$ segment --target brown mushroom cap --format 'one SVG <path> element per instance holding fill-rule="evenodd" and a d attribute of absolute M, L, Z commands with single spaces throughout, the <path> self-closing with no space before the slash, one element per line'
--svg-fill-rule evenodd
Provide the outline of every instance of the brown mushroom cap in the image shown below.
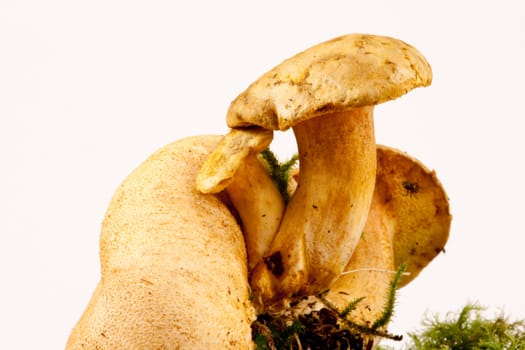
<path fill-rule="evenodd" d="M 430 85 L 432 78 L 430 65 L 418 50 L 402 41 L 390 37 L 360 34 L 351 34 L 335 38 L 312 47 L 288 59 L 262 76 L 232 102 L 227 114 L 227 124 L 233 128 L 255 125 L 268 129 L 284 130 L 304 120 L 323 114 L 370 105 L 374 105 L 394 99 L 417 87 Z"/>
<path fill-rule="evenodd" d="M 376 177 L 375 193 L 372 205 L 381 205 L 384 214 L 390 217 L 394 226 L 393 246 L 395 267 L 407 262 L 407 272 L 410 273 L 401 280 L 400 287 L 407 284 L 416 277 L 425 266 L 440 253 L 444 251 L 444 247 L 448 239 L 452 217 L 451 217 L 447 195 L 441 183 L 436 176 L 435 172 L 430 170 L 419 161 L 403 152 L 383 146 L 378 146 L 378 167 Z"/>

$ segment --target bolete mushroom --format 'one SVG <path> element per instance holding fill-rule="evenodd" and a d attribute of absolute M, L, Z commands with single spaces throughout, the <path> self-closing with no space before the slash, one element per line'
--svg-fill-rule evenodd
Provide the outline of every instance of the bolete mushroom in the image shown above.
<path fill-rule="evenodd" d="M 298 147 L 301 175 L 297 189 L 286 208 L 282 221 L 269 250 L 255 268 L 251 277 L 251 284 L 257 297 L 265 303 L 280 300 L 295 294 L 313 294 L 326 287 L 340 274 L 350 258 L 361 234 L 369 209 L 374 186 L 376 157 L 373 117 L 374 105 L 396 98 L 417 87 L 429 85 L 432 79 L 430 67 L 422 55 L 413 47 L 399 40 L 382 36 L 353 34 L 339 37 L 312 47 L 285 61 L 262 76 L 232 102 L 227 114 L 227 123 L 233 129 L 225 138 L 236 138 L 235 130 L 283 130 L 293 128 Z M 197 188 L 204 193 L 222 191 L 222 169 L 205 165 L 197 180 Z M 231 169 L 233 165 L 226 160 L 221 166 Z M 217 148 L 216 153 L 228 153 Z"/>
<path fill-rule="evenodd" d="M 344 272 L 333 282 L 325 298 L 342 311 L 353 300 L 365 297 L 349 315 L 354 322 L 371 327 L 385 326 L 375 322 L 380 319 L 385 310 L 390 291 L 389 286 L 395 272 L 402 264 L 406 264 L 406 273 L 402 276 L 398 287 L 402 287 L 414 279 L 427 264 L 443 251 L 449 235 L 451 220 L 447 195 L 436 175 L 417 160 L 398 150 L 380 145 L 377 150 L 378 163 L 375 189 L 370 211 L 362 236 Z"/>

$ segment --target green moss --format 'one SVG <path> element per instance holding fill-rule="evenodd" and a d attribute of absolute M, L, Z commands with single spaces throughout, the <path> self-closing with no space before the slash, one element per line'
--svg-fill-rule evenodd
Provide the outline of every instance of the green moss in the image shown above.
<path fill-rule="evenodd" d="M 375 330 L 387 325 L 391 318 L 393 314 L 397 292 L 397 288 L 403 274 L 407 270 L 407 265 L 408 264 L 404 263 L 400 265 L 395 274 L 394 277 L 390 283 L 387 302 L 386 302 L 381 316 L 373 323 L 371 328 Z"/>
<path fill-rule="evenodd" d="M 476 304 L 469 303 L 457 313 L 449 313 L 444 319 L 434 316 L 425 318 L 422 324 L 424 328 L 421 331 L 409 334 L 411 340 L 406 349 L 414 350 L 489 350 L 525 350 L 525 320 L 511 321 L 503 313 L 491 319 L 483 315 L 484 308 Z"/>
<path fill-rule="evenodd" d="M 344 319 L 346 319 L 348 316 L 357 306 L 365 297 L 360 297 L 348 303 L 346 307 L 341 311 L 340 316 Z"/>
<path fill-rule="evenodd" d="M 268 149 L 260 153 L 261 158 L 266 165 L 270 175 L 272 179 L 276 185 L 283 198 L 286 204 L 289 200 L 288 185 L 290 178 L 290 170 L 297 164 L 298 160 L 298 155 L 296 154 L 290 159 L 285 162 L 280 162 L 275 155 L 270 149 Z"/>

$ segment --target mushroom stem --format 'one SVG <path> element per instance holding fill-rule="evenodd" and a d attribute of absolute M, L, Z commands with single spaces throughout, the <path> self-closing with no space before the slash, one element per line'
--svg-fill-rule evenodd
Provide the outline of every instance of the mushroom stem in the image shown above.
<path fill-rule="evenodd" d="M 352 312 L 352 320 L 360 324 L 369 324 L 380 317 L 388 297 L 388 287 L 396 269 L 392 244 L 395 228 L 393 221 L 386 213 L 381 203 L 380 194 L 376 192 L 364 230 L 363 236 L 356 248 L 344 272 L 331 286 L 325 298 L 342 311 L 350 301 L 365 297 Z"/>
<path fill-rule="evenodd" d="M 348 262 L 357 244 L 367 217 L 374 189 L 376 165 L 376 153 L 373 123 L 373 106 L 368 106 L 324 115 L 304 121 L 293 127 L 297 142 L 300 165 L 300 173 L 299 184 L 286 209 L 278 232 L 267 254 L 255 269 L 251 280 L 255 293 L 265 303 L 297 294 L 313 294 L 327 287 L 342 271 Z"/>
<path fill-rule="evenodd" d="M 239 167 L 232 181 L 226 189 L 229 197 L 242 222 L 243 231 L 248 257 L 248 262 L 249 272 L 253 269 L 258 262 L 262 260 L 263 255 L 269 247 L 271 242 L 277 231 L 284 211 L 285 204 L 281 195 L 265 168 L 260 162 L 255 152 L 252 152 Z"/>
<path fill-rule="evenodd" d="M 364 298 L 352 312 L 352 320 L 362 324 L 377 324 L 390 306 L 386 302 L 391 291 L 389 286 L 393 277 L 388 271 L 394 272 L 404 263 L 407 267 L 407 274 L 402 277 L 397 287 L 400 288 L 412 281 L 428 263 L 442 251 L 448 239 L 451 219 L 447 197 L 441 184 L 434 173 L 417 160 L 400 151 L 385 146 L 377 145 L 377 167 L 375 189 L 367 221 L 361 238 L 345 270 L 338 279 L 331 284 L 326 299 L 340 310 L 344 309 L 348 303 L 359 298 Z M 416 194 L 407 191 L 405 183 L 410 183 L 419 189 Z"/>

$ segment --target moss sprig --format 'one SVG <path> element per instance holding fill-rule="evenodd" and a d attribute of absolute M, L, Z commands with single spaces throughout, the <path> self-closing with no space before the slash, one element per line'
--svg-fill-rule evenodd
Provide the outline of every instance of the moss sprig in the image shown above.
<path fill-rule="evenodd" d="M 388 297 L 381 315 L 371 326 L 372 329 L 378 329 L 386 325 L 390 321 L 394 311 L 395 302 L 397 294 L 397 290 L 400 280 L 407 268 L 407 264 L 403 262 L 398 268 L 393 278 L 390 283 L 388 293 Z"/>
<path fill-rule="evenodd" d="M 343 310 L 339 311 L 336 306 L 331 303 L 325 296 L 327 291 L 318 294 L 318 298 L 331 310 L 337 314 L 345 325 L 364 334 L 382 337 L 398 341 L 402 340 L 402 336 L 391 334 L 389 332 L 381 330 L 382 327 L 386 326 L 391 319 L 394 309 L 398 286 L 401 279 L 406 270 L 407 266 L 406 264 L 401 264 L 394 274 L 394 276 L 389 285 L 388 296 L 380 316 L 373 322 L 371 326 L 365 325 L 361 325 L 348 318 L 349 313 L 356 308 L 359 302 L 363 300 L 365 297 L 358 298 L 349 302 Z"/>
<path fill-rule="evenodd" d="M 361 301 L 365 299 L 365 297 L 359 297 L 361 298 L 356 298 L 356 299 L 348 303 L 346 307 L 341 311 L 341 315 L 340 316 L 344 319 L 346 319 L 349 314 L 354 310 Z"/>
<path fill-rule="evenodd" d="M 395 335 L 388 332 L 373 328 L 367 325 L 362 325 L 355 322 L 348 318 L 342 318 L 342 312 L 338 310 L 336 306 L 323 296 L 319 294 L 319 298 L 327 308 L 335 313 L 339 316 L 341 322 L 345 324 L 348 328 L 353 329 L 363 334 L 382 337 L 397 341 L 403 340 L 401 335 Z M 345 309 L 349 306 L 347 305 Z"/>
<path fill-rule="evenodd" d="M 280 162 L 275 155 L 269 148 L 260 153 L 261 158 L 266 164 L 270 175 L 272 179 L 276 185 L 285 203 L 288 203 L 289 200 L 288 185 L 290 178 L 290 170 L 297 164 L 298 160 L 298 154 L 293 155 L 290 159 L 284 162 Z"/>

